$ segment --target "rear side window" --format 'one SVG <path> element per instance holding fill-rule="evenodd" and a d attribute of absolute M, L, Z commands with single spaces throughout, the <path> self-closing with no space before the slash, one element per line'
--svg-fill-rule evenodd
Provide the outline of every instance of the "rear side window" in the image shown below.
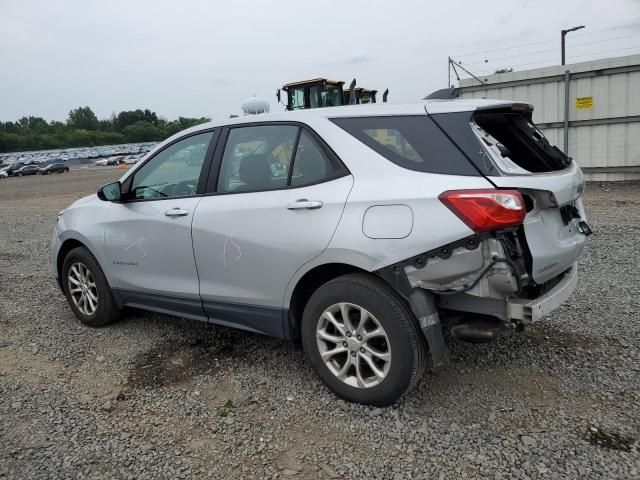
<path fill-rule="evenodd" d="M 331 180 L 345 173 L 339 162 L 331 158 L 311 134 L 297 126 L 283 124 L 234 127 L 230 130 L 222 159 L 217 191 L 223 193 L 255 192 L 305 186 Z"/>
<path fill-rule="evenodd" d="M 464 155 L 460 151 L 442 132 L 427 115 L 418 115 L 414 116 L 391 116 L 336 118 L 330 120 L 378 153 L 394 163 L 407 169 L 424 172 L 458 175 L 479 176 L 478 172 Z"/>
<path fill-rule="evenodd" d="M 334 177 L 339 171 L 338 167 L 331 161 L 319 146 L 306 131 L 302 131 L 299 140 L 296 151 L 290 185 L 293 186 L 300 186 L 318 183 L 322 181 L 326 178 Z"/>

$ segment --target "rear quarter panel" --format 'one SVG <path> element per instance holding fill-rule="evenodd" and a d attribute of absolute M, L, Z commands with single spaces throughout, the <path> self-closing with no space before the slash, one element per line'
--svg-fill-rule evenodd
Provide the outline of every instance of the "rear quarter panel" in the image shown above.
<path fill-rule="evenodd" d="M 345 164 L 354 177 L 354 184 L 346 204 L 344 212 L 334 235 L 327 248 L 321 255 L 298 270 L 289 285 L 285 301 L 286 305 L 296 284 L 304 274 L 316 266 L 328 263 L 346 263 L 370 272 L 473 234 L 474 233 L 437 198 L 443 191 L 457 189 L 493 188 L 491 184 L 482 176 L 461 176 L 426 173 L 409 170 L 392 163 L 329 121 L 307 122 L 323 137 Z M 382 205 L 405 205 L 412 210 L 413 224 L 408 235 L 403 238 L 369 238 L 364 234 L 363 225 L 366 211 L 371 207 Z"/>

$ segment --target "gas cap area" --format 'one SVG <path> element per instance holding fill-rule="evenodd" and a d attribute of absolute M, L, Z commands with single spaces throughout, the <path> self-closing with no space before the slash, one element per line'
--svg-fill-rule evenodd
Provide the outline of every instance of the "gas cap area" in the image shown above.
<path fill-rule="evenodd" d="M 413 222 L 413 210 L 407 205 L 398 204 L 396 205 L 375 205 L 368 208 L 364 214 L 363 223 L 363 232 L 366 237 L 373 239 L 399 239 L 407 237 L 412 232 Z"/>

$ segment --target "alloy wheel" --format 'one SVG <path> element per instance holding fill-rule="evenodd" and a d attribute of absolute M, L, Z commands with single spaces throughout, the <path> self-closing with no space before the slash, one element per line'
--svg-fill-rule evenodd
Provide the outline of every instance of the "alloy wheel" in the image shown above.
<path fill-rule="evenodd" d="M 351 303 L 337 303 L 324 310 L 317 323 L 316 332 L 317 346 L 321 357 L 327 368 L 340 380 L 350 386 L 357 388 L 368 388 L 376 386 L 386 378 L 391 365 L 391 347 L 386 333 L 380 322 L 372 314 L 362 307 Z"/>
<path fill-rule="evenodd" d="M 76 262 L 71 265 L 68 272 L 68 286 L 70 295 L 75 305 L 81 313 L 87 316 L 91 316 L 96 312 L 98 305 L 98 293 L 96 284 L 93 276 L 87 266 L 80 262 Z"/>

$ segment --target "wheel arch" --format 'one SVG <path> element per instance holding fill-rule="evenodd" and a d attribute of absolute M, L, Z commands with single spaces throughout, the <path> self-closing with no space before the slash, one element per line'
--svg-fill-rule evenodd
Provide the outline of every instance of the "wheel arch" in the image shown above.
<path fill-rule="evenodd" d="M 62 269 L 64 261 L 70 251 L 78 247 L 84 247 L 97 259 L 96 255 L 90 247 L 87 242 L 84 242 L 74 237 L 72 237 L 63 241 L 57 253 L 56 260 L 56 268 L 57 278 L 59 286 L 63 292 L 65 291 L 64 286 L 64 282 L 62 278 Z"/>
<path fill-rule="evenodd" d="M 313 293 L 322 285 L 338 277 L 352 273 L 359 273 L 370 274 L 370 272 L 360 267 L 347 263 L 334 262 L 317 265 L 305 272 L 298 280 L 292 290 L 288 303 L 288 326 L 289 338 L 295 341 L 300 340 L 300 324 L 305 306 Z"/>

